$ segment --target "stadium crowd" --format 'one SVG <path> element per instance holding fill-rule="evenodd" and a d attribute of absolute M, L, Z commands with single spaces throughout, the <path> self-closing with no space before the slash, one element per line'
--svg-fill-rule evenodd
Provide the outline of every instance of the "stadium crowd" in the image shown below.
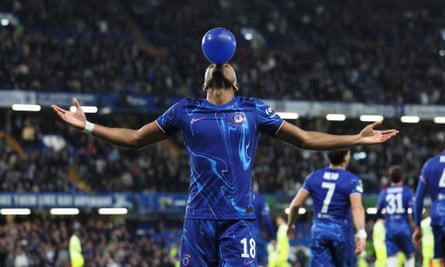
<path fill-rule="evenodd" d="M 158 223 L 159 226 L 148 228 L 139 236 L 135 228 L 121 223 L 115 223 L 102 219 L 86 216 L 80 226 L 80 238 L 82 246 L 82 253 L 85 259 L 85 267 L 173 267 L 177 261 L 177 256 L 180 228 L 171 227 L 167 228 Z M 73 231 L 74 224 L 79 222 L 71 218 L 52 218 L 34 216 L 33 218 L 24 218 L 0 224 L 0 265 L 6 267 L 69 267 L 68 243 Z"/>
<path fill-rule="evenodd" d="M 90 190 L 97 192 L 125 191 L 162 192 L 185 192 L 188 186 L 189 174 L 188 158 L 179 137 L 172 140 L 136 151 L 119 149 L 63 126 L 56 120 L 48 120 L 48 114 L 38 115 L 31 115 L 24 113 L 13 113 L 12 118 L 12 138 L 18 141 L 19 147 L 11 145 L 4 136 L 0 140 L 1 157 L 0 162 L 1 192 L 65 192 L 88 191 L 68 177 L 69 170 L 75 170 L 78 176 L 87 183 Z M 377 193 L 386 183 L 386 170 L 390 165 L 401 164 L 405 169 L 406 181 L 412 188 L 416 185 L 421 163 L 429 156 L 443 149 L 444 134 L 437 130 L 439 126 L 424 122 L 421 126 L 401 124 L 393 120 L 386 123 L 401 130 L 399 137 L 383 145 L 353 148 L 353 158 L 351 162 L 350 169 L 362 177 L 366 192 Z M 294 148 L 267 136 L 262 135 L 253 175 L 258 191 L 266 193 L 280 193 L 293 194 L 308 172 L 327 164 L 322 152 L 305 151 Z M 364 124 L 356 121 L 346 124 L 316 120 L 302 120 L 297 121 L 304 128 L 333 132 L 346 133 L 354 132 Z M 100 119 L 118 125 L 123 119 L 131 127 L 139 127 L 146 118 L 135 116 L 136 120 L 114 117 Z M 56 149 L 43 141 L 47 135 L 65 136 L 64 145 Z"/>
<path fill-rule="evenodd" d="M 158 97 L 160 108 L 166 108 L 165 96 L 200 96 L 202 78 L 206 63 L 200 48 L 201 37 L 210 27 L 221 26 L 229 28 L 237 35 L 239 46 L 232 63 L 236 66 L 243 94 L 266 98 L 355 101 L 378 103 L 400 103 L 445 104 L 445 97 L 441 89 L 444 85 L 443 72 L 445 51 L 440 49 L 444 38 L 444 20 L 440 12 L 443 2 L 435 0 L 420 3 L 416 1 L 286 1 L 262 1 L 236 2 L 227 0 L 197 1 L 184 5 L 182 1 L 147 1 L 141 0 L 89 1 L 83 0 L 79 2 L 49 0 L 36 2 L 31 0 L 4 0 L 0 5 L 0 12 L 9 12 L 18 17 L 17 26 L 1 26 L 1 51 L 0 87 L 4 89 L 28 89 L 49 91 L 110 92 L 140 94 L 151 94 Z"/>
<path fill-rule="evenodd" d="M 0 90 L 20 89 L 51 92 L 148 94 L 156 97 L 156 105 L 163 109 L 168 106 L 167 97 L 200 96 L 203 72 L 207 64 L 200 51 L 200 41 L 204 32 L 215 26 L 225 26 L 237 34 L 238 50 L 232 62 L 237 70 L 242 94 L 267 99 L 311 100 L 398 104 L 402 103 L 445 104 L 444 83 L 445 77 L 442 45 L 445 39 L 445 22 L 442 12 L 444 1 L 326 1 L 266 1 L 196 0 L 185 6 L 183 1 L 127 0 L 63 1 L 1 0 L 0 12 L 14 14 L 19 23 L 0 26 Z M 0 126 L 0 192 L 75 192 L 91 190 L 95 192 L 126 191 L 165 192 L 186 192 L 189 178 L 188 159 L 179 138 L 137 151 L 121 150 L 62 126 L 51 114 L 34 115 L 13 113 L 9 125 L 5 119 Z M 366 193 L 376 193 L 387 185 L 386 170 L 395 163 L 403 166 L 407 184 L 414 189 L 424 160 L 444 148 L 445 137 L 439 126 L 427 123 L 411 126 L 392 121 L 384 121 L 401 130 L 398 137 L 383 145 L 353 148 L 350 170 L 362 177 Z M 173 266 L 170 247 L 150 235 L 135 239 L 126 227 L 93 221 L 86 223 L 83 228 L 85 254 L 90 266 Z M 12 259 L 25 253 L 35 266 L 63 266 L 71 222 L 37 217 L 29 221 L 2 223 L 0 227 L 0 265 L 13 266 Z M 262 135 L 253 175 L 258 192 L 294 194 L 308 172 L 328 164 L 322 153 L 299 150 Z M 357 121 L 342 124 L 325 122 L 321 119 L 302 119 L 296 122 L 304 128 L 342 133 L 354 132 L 363 125 Z M 114 125 L 139 127 L 155 114 L 98 117 L 96 121 Z M 43 141 L 47 135 L 65 136 L 64 145 L 56 149 Z M 68 173 L 73 170 L 88 185 L 88 189 L 68 178 Z M 166 263 L 160 263 L 155 259 L 165 259 Z"/>
<path fill-rule="evenodd" d="M 15 116 L 15 137 L 24 152 L 22 154 L 4 138 L 0 138 L 1 157 L 0 162 L 1 191 L 18 192 L 65 192 L 88 191 L 80 185 L 74 182 L 68 175 L 70 169 L 75 171 L 80 178 L 88 184 L 88 189 L 97 192 L 130 191 L 145 192 L 186 192 L 189 179 L 189 169 L 187 155 L 179 137 L 170 141 L 147 147 L 138 151 L 119 149 L 56 123 L 45 116 L 29 117 L 23 114 Z M 407 125 L 389 121 L 387 123 L 400 129 L 399 137 L 383 145 L 353 148 L 350 169 L 362 178 L 367 193 L 377 193 L 387 184 L 386 171 L 389 166 L 399 163 L 404 169 L 407 184 L 415 188 L 421 166 L 426 158 L 443 149 L 444 135 L 442 131 L 436 131 L 440 126 L 425 122 L 420 125 Z M 268 136 L 263 136 L 259 145 L 253 175 L 258 192 L 292 194 L 296 191 L 306 175 L 314 169 L 327 165 L 327 161 L 322 152 L 300 150 L 289 146 Z M 318 127 L 313 120 L 304 120 L 298 121 L 304 128 L 334 132 L 349 133 L 361 128 L 363 123 L 357 121 L 349 123 L 346 130 L 343 123 L 330 123 L 320 119 Z M 66 137 L 64 145 L 56 149 L 43 141 L 45 135 L 56 134 Z M 32 124 L 36 131 L 32 141 L 26 139 L 27 129 Z M 134 127 L 142 126 L 138 120 L 134 125 L 129 124 Z M 34 122 L 28 124 L 20 120 Z"/>

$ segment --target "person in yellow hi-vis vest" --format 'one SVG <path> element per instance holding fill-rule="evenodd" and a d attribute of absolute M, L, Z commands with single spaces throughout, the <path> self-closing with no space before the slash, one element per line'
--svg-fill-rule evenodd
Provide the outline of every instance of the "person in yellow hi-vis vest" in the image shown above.
<path fill-rule="evenodd" d="M 277 247 L 276 240 L 273 240 L 269 242 L 267 246 L 268 260 L 268 267 L 271 267 L 276 266 L 277 261 L 278 263 L 279 253 Z"/>
<path fill-rule="evenodd" d="M 375 252 L 376 259 L 375 263 L 375 267 L 386 267 L 386 262 L 387 258 L 386 254 L 385 235 L 385 230 L 384 223 L 383 219 L 378 219 L 374 224 L 372 234 L 373 240 L 373 244 Z"/>
<path fill-rule="evenodd" d="M 437 259 L 433 259 L 434 243 L 434 237 L 430 223 L 431 223 L 431 218 L 428 214 L 421 222 L 422 236 L 421 242 L 422 250 L 422 267 L 440 267 L 440 263 Z"/>
<path fill-rule="evenodd" d="M 84 258 L 82 254 L 82 250 L 81 241 L 79 237 L 80 224 L 76 221 L 73 226 L 74 231 L 70 238 L 69 243 L 69 252 L 71 267 L 83 267 L 84 265 Z"/>
<path fill-rule="evenodd" d="M 366 251 L 364 251 L 358 255 L 357 256 L 357 261 L 356 266 L 359 267 L 368 267 L 369 265 L 366 259 L 367 254 Z"/>
<path fill-rule="evenodd" d="M 268 267 L 291 267 L 291 266 L 288 260 L 289 253 L 290 247 L 289 239 L 287 233 L 287 225 L 285 217 L 282 215 L 278 215 L 276 219 L 277 229 L 276 242 L 272 241 L 267 248 L 269 254 L 268 263 Z"/>

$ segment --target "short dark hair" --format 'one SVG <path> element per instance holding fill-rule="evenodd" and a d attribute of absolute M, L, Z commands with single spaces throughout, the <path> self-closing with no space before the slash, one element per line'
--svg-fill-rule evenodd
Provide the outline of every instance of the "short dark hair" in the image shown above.
<path fill-rule="evenodd" d="M 388 173 L 390 181 L 394 183 L 399 183 L 401 180 L 402 182 L 403 175 L 403 171 L 400 165 L 394 165 L 389 168 Z"/>
<path fill-rule="evenodd" d="M 327 155 L 331 164 L 336 165 L 338 165 L 344 162 L 345 161 L 345 157 L 348 153 L 351 150 L 347 149 L 338 149 L 336 150 L 331 150 L 327 152 Z"/>

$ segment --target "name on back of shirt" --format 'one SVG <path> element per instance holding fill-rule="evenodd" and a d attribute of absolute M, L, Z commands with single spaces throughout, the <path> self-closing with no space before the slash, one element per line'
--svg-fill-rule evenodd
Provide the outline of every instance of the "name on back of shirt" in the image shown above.
<path fill-rule="evenodd" d="M 325 172 L 323 175 L 323 179 L 330 180 L 337 180 L 339 177 L 339 173 L 333 172 Z"/>
<path fill-rule="evenodd" d="M 403 188 L 401 187 L 391 187 L 387 189 L 387 192 L 390 193 L 394 194 L 395 193 L 399 193 L 403 191 Z"/>

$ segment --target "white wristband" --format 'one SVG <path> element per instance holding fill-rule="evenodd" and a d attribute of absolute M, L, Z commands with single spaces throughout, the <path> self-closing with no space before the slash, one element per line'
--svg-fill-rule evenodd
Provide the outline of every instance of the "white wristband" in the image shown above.
<path fill-rule="evenodd" d="M 86 121 L 84 129 L 83 128 L 82 132 L 88 134 L 92 134 L 95 124 L 88 121 Z"/>
<path fill-rule="evenodd" d="M 359 238 L 366 239 L 367 237 L 367 233 L 364 229 L 360 229 L 355 235 L 355 238 Z"/>

